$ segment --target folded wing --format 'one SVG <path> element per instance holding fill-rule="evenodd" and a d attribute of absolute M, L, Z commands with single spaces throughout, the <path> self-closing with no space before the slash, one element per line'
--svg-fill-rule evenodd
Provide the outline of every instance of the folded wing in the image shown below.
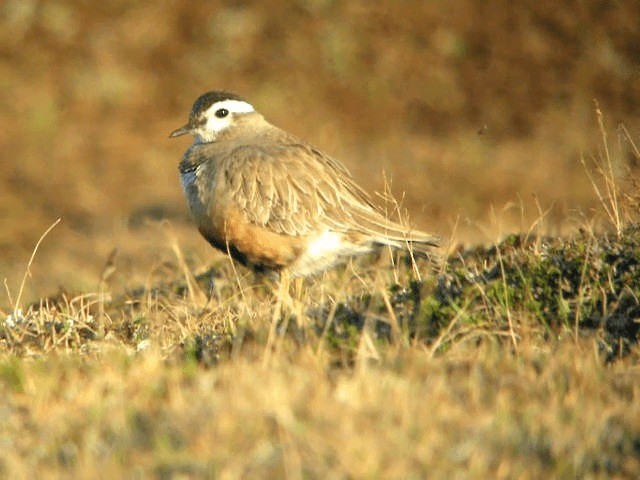
<path fill-rule="evenodd" d="M 427 233 L 411 230 L 396 222 L 390 220 L 373 205 L 368 195 L 353 180 L 349 172 L 343 165 L 308 145 L 301 143 L 271 143 L 259 148 L 255 145 L 239 147 L 233 150 L 221 161 L 219 173 L 241 211 L 245 213 L 247 220 L 254 224 L 267 227 L 272 231 L 292 236 L 301 236 L 329 230 L 346 233 L 361 233 L 370 238 L 371 242 L 400 248 L 413 248 L 419 251 L 427 251 L 429 247 L 437 245 L 437 239 Z"/>

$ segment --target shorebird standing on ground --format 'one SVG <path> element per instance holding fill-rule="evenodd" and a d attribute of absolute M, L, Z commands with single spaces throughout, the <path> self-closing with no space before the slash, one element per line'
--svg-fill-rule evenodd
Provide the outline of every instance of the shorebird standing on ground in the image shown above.
<path fill-rule="evenodd" d="M 427 233 L 411 230 L 389 219 L 374 206 L 365 191 L 357 185 L 345 166 L 316 148 L 271 124 L 240 96 L 222 91 L 211 91 L 200 96 L 194 104 L 187 124 L 171 133 L 171 138 L 191 133 L 196 141 L 185 153 L 179 168 L 183 187 L 191 211 L 199 230 L 211 245 L 231 255 L 234 259 L 258 272 L 269 273 L 285 273 L 295 277 L 309 276 L 325 270 L 351 257 L 367 254 L 385 246 L 409 251 L 417 255 L 428 255 L 430 249 L 437 245 L 436 239 Z"/>

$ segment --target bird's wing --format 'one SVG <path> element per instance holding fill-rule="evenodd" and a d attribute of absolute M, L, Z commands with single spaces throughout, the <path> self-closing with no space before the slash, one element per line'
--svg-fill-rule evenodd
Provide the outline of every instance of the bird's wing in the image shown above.
<path fill-rule="evenodd" d="M 309 157 L 304 148 L 297 148 L 291 145 L 272 145 L 260 147 L 255 145 L 239 147 L 231 151 L 221 164 L 218 181 L 222 182 L 241 212 L 243 212 L 248 222 L 261 226 L 267 227 L 272 231 L 292 236 L 305 235 L 318 230 L 327 225 L 327 220 L 337 216 L 340 208 L 340 192 L 336 187 L 336 183 L 323 165 Z"/>
<path fill-rule="evenodd" d="M 221 176 L 234 200 L 249 222 L 266 227 L 275 232 L 291 235 L 304 235 L 328 228 L 336 231 L 349 232 L 358 232 L 375 237 L 384 237 L 401 242 L 407 240 L 425 243 L 433 243 L 433 238 L 421 232 L 408 233 L 405 227 L 388 219 L 374 207 L 367 193 L 355 183 L 346 167 L 307 144 L 297 142 L 293 143 L 273 143 L 260 147 L 255 145 L 238 147 L 231 152 L 222 163 Z"/>

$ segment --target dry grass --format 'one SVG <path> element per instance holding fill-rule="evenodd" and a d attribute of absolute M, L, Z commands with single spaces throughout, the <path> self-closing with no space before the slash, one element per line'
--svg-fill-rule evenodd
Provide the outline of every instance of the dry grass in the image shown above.
<path fill-rule="evenodd" d="M 0 366 L 4 409 L 2 467 L 13 478 L 58 475 L 81 478 L 100 476 L 147 476 L 163 478 L 303 478 L 423 478 L 473 478 L 610 477 L 630 477 L 639 468 L 638 453 L 638 369 L 622 363 L 604 368 L 591 343 L 560 342 L 548 347 L 525 340 L 516 357 L 492 341 L 479 348 L 461 343 L 453 346 L 445 357 L 430 359 L 417 347 L 388 353 L 380 361 L 347 371 L 303 348 L 278 357 L 267 369 L 248 354 L 205 370 L 189 362 L 171 362 L 158 347 L 137 354 L 106 343 L 100 353 L 84 357 L 55 355 L 27 362 L 7 358 Z"/>
<path fill-rule="evenodd" d="M 0 8 L 0 147 L 4 161 L 0 174 L 0 248 L 0 271 L 13 289 L 18 285 L 35 241 L 56 218 L 63 218 L 53 241 L 46 243 L 24 297 L 32 301 L 61 287 L 74 291 L 95 290 L 102 266 L 116 246 L 122 283 L 133 287 L 170 255 L 170 247 L 147 222 L 169 219 L 185 252 L 198 266 L 210 262 L 209 248 L 193 233 L 175 169 L 186 143 L 165 138 L 170 131 L 183 123 L 193 100 L 206 89 L 227 88 L 247 96 L 272 122 L 309 140 L 346 163 L 368 191 L 382 191 L 385 171 L 396 197 L 402 197 L 415 225 L 450 239 L 456 223 L 455 241 L 467 243 L 492 242 L 509 232 L 526 230 L 539 216 L 537 204 L 546 212 L 545 233 L 568 234 L 583 223 L 571 219 L 598 206 L 580 163 L 581 154 L 589 159 L 601 144 L 592 108 L 596 97 L 613 125 L 624 121 L 635 139 L 638 126 L 637 30 L 640 14 L 631 1 L 604 7 L 578 2 L 505 8 L 501 1 L 419 2 L 382 2 L 374 9 L 367 2 L 339 1 L 250 1 L 234 6 L 225 2 L 139 2 L 133 6 L 114 0 L 97 9 L 80 0 L 40 1 L 5 0 Z"/>
<path fill-rule="evenodd" d="M 0 5 L 0 138 L 4 161 L 0 174 L 0 274 L 7 292 L 0 304 L 0 478 L 633 478 L 640 469 L 639 273 L 638 186 L 638 10 L 633 2 L 540 4 L 504 8 L 504 1 L 402 2 L 301 1 L 293 2 L 103 2 L 103 9 L 77 0 L 50 2 L 7 0 Z M 165 133 L 182 124 L 193 98 L 210 88 L 227 88 L 248 96 L 269 119 L 343 160 L 368 191 L 382 191 L 388 209 L 449 240 L 435 266 L 386 257 L 356 263 L 292 288 L 289 296 L 216 253 L 198 236 L 184 206 L 175 166 L 186 145 L 165 140 Z"/>
<path fill-rule="evenodd" d="M 194 278 L 176 246 L 176 261 L 164 267 L 167 280 L 120 296 L 111 294 L 107 280 L 99 293 L 74 296 L 63 294 L 9 314 L 1 331 L 0 391 L 3 401 L 1 472 L 13 478 L 60 476 L 87 478 L 95 475 L 206 478 L 452 478 L 629 477 L 640 468 L 639 380 L 637 336 L 616 338 L 621 350 L 611 356 L 604 344 L 609 325 L 596 328 L 578 321 L 556 324 L 552 314 L 547 325 L 515 299 L 511 276 L 519 250 L 501 246 L 497 251 L 499 275 L 496 284 L 478 282 L 460 308 L 454 299 L 440 304 L 456 313 L 446 319 L 433 313 L 440 290 L 453 293 L 455 286 L 436 287 L 435 283 L 448 282 L 460 272 L 454 263 L 435 266 L 417 264 L 426 280 L 418 291 L 412 289 L 413 265 L 402 261 L 387 269 L 388 258 L 339 269 L 292 289 L 291 296 L 279 301 L 275 289 L 223 259 L 211 270 Z M 581 276 L 578 306 L 595 298 L 600 287 Z M 465 275 L 486 277 L 467 258 Z M 521 254 L 541 260 L 554 253 L 530 252 L 523 246 Z M 479 253 L 478 260 L 490 264 L 490 256 Z M 590 269 L 598 262 L 586 256 Z M 628 284 L 638 295 L 638 282 Z"/>

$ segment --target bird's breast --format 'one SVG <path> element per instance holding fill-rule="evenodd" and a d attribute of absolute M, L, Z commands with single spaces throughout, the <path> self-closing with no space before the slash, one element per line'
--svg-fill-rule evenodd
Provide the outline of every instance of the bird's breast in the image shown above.
<path fill-rule="evenodd" d="M 193 203 L 198 203 L 198 196 L 197 178 L 196 171 L 192 170 L 187 172 L 181 173 L 181 181 L 184 193 L 186 197 L 190 207 L 191 207 Z"/>
<path fill-rule="evenodd" d="M 214 190 L 214 185 L 210 184 L 204 174 L 204 165 L 200 165 L 196 169 L 181 173 L 181 182 L 185 196 L 192 214 L 197 221 L 204 217 L 208 217 L 210 211 L 213 206 L 211 196 Z"/>

